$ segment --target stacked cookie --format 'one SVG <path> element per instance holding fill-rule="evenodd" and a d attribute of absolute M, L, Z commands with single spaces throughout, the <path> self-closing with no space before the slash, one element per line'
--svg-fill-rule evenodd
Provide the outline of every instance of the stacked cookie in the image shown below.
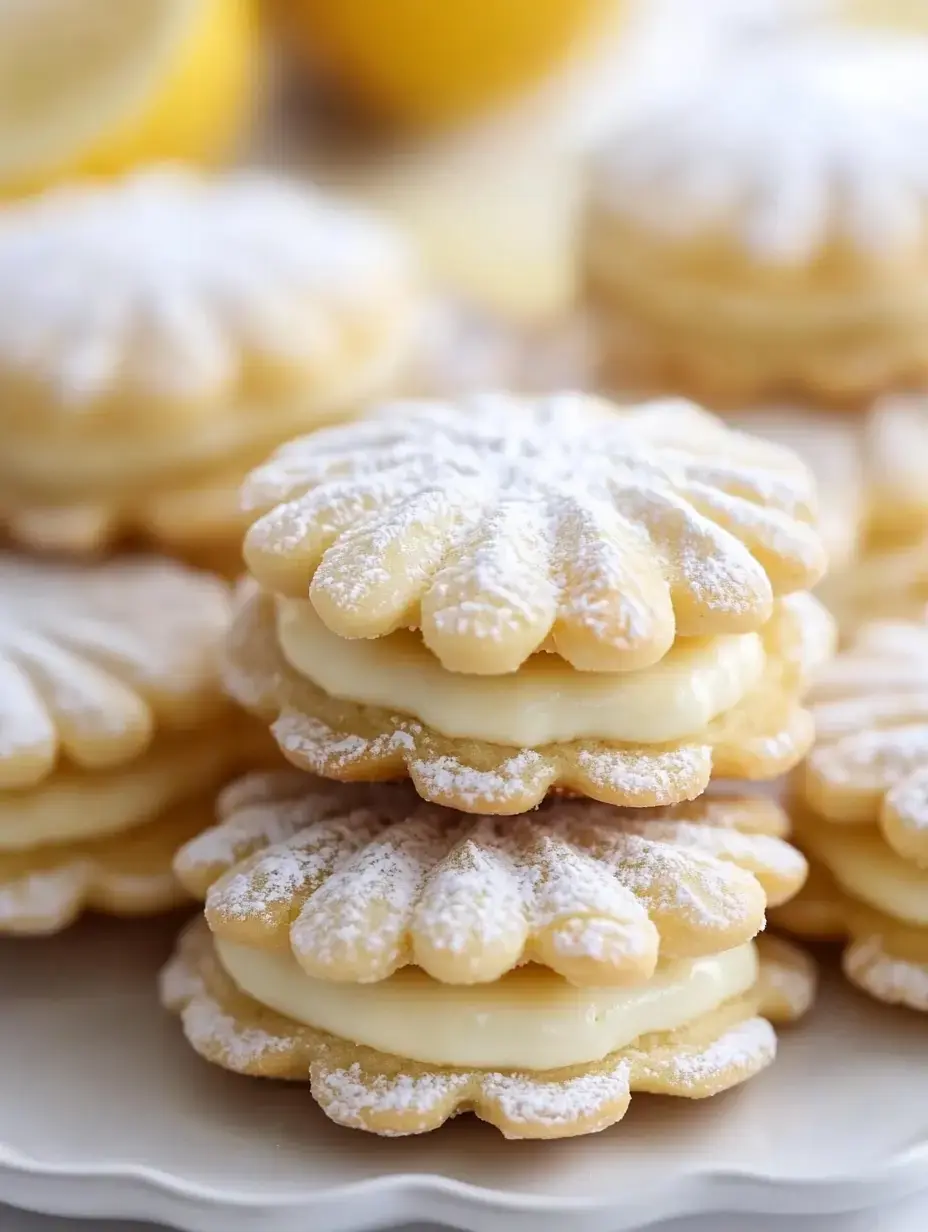
<path fill-rule="evenodd" d="M 852 646 L 823 671 L 811 697 L 819 739 L 795 786 L 793 809 L 799 841 L 813 860 L 813 875 L 799 897 L 777 913 L 778 922 L 803 936 L 851 938 L 842 960 L 849 979 L 878 999 L 928 1012 L 928 625 L 884 621 L 861 628 Z"/>
<path fill-rule="evenodd" d="M 889 31 L 798 26 L 772 37 L 731 41 L 715 49 L 678 53 L 669 71 L 648 76 L 593 170 L 582 256 L 587 297 L 602 325 L 604 387 L 674 389 L 700 396 L 709 406 L 738 405 L 794 394 L 806 401 L 863 403 L 884 390 L 927 383 L 924 222 L 928 216 L 928 181 L 922 154 L 928 117 L 928 43 Z"/>
<path fill-rule="evenodd" d="M 328 1115 L 345 1124 L 389 1134 L 423 1132 L 469 1108 L 513 1136 L 555 1137 L 598 1130 L 622 1117 L 632 1088 L 701 1097 L 742 1080 L 772 1059 L 774 1038 L 761 1010 L 786 1018 L 809 998 L 809 969 L 787 949 L 759 961 L 750 939 L 763 927 L 765 905 L 788 900 L 806 875 L 777 804 L 707 787 L 712 774 L 767 780 L 794 766 L 811 744 L 812 725 L 801 699 L 809 675 L 831 651 L 831 620 L 806 592 L 824 569 L 809 473 L 789 452 L 734 432 L 688 403 L 622 408 L 578 394 L 531 400 L 489 394 L 458 403 L 403 402 L 285 446 L 246 481 L 245 496 L 256 517 L 244 544 L 252 579 L 242 587 L 226 657 L 226 685 L 237 700 L 267 722 L 285 757 L 303 772 L 246 780 L 224 798 L 219 827 L 180 853 L 177 874 L 207 905 L 164 975 L 164 1001 L 181 1012 L 187 1037 L 209 1060 L 246 1073 L 306 1078 Z"/>
<path fill-rule="evenodd" d="M 217 660 L 228 622 L 230 596 L 222 584 L 159 559 L 130 554 L 149 545 L 221 572 L 240 572 L 242 521 L 236 491 L 246 470 L 292 432 L 355 415 L 368 398 L 394 388 L 416 337 L 418 293 L 411 257 L 392 229 L 314 192 L 258 175 L 205 178 L 180 170 L 160 168 L 109 185 L 73 184 L 6 208 L 0 218 L 0 279 L 5 303 L 0 332 L 0 531 L 22 549 L 114 556 L 107 563 L 66 566 L 10 555 L 0 559 L 0 641 L 4 691 L 0 706 L 0 929 L 34 933 L 64 927 L 84 906 L 130 914 L 167 907 L 183 896 L 170 868 L 175 849 L 211 817 L 211 797 L 228 776 L 255 762 L 242 754 L 248 734 L 221 695 Z"/>
<path fill-rule="evenodd" d="M 230 614 L 229 596 L 223 583 L 170 562 L 140 557 L 87 567 L 35 562 L 0 553 L 0 933 L 45 933 L 65 927 L 86 907 L 122 916 L 168 909 L 184 897 L 170 869 L 174 850 L 208 823 L 214 794 L 242 756 L 241 723 L 222 699 L 217 656 Z"/>
<path fill-rule="evenodd" d="M 0 278 L 6 307 L 0 327 L 0 519 L 14 539 L 31 548 L 88 551 L 138 538 L 199 562 L 238 565 L 242 526 L 236 491 L 246 471 L 292 433 L 353 415 L 369 399 L 392 391 L 414 343 L 418 297 L 410 256 L 394 231 L 338 202 L 260 174 L 208 179 L 178 170 L 153 170 L 107 186 L 69 186 L 5 210 L 0 224 Z"/>

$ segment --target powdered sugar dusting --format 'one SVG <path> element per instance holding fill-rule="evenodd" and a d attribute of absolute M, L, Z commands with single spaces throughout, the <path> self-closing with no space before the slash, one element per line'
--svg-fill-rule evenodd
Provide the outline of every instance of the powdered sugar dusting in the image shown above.
<path fill-rule="evenodd" d="M 410 761 L 409 770 L 413 779 L 428 798 L 437 801 L 445 800 L 460 807 L 477 806 L 487 807 L 489 802 L 503 803 L 520 798 L 524 794 L 527 784 L 539 783 L 543 779 L 550 780 L 553 776 L 542 754 L 535 750 L 526 749 L 501 758 L 495 766 L 485 768 L 469 765 L 449 754 L 427 758 L 416 758 Z"/>
<path fill-rule="evenodd" d="M 891 788 L 886 797 L 885 805 L 906 829 L 918 832 L 928 832 L 928 764 Z"/>
<path fill-rule="evenodd" d="M 272 177 L 247 173 L 207 179 L 179 169 L 146 171 L 111 186 L 68 186 L 6 210 L 0 225 L 0 279 L 10 308 L 0 324 L 0 364 L 51 387 L 60 413 L 99 409 L 114 390 L 126 388 L 137 396 L 216 401 L 260 367 L 306 374 L 327 366 L 350 334 L 412 295 L 411 262 L 401 240 L 388 227 L 356 209 Z"/>
<path fill-rule="evenodd" d="M 727 1031 L 707 1046 L 700 1048 L 683 1048 L 662 1059 L 660 1083 L 672 1086 L 677 1093 L 684 1094 L 688 1091 L 703 1091 L 721 1081 L 728 1086 L 736 1075 L 753 1073 L 775 1060 L 777 1042 L 774 1028 L 763 1018 L 750 1018 Z"/>
<path fill-rule="evenodd" d="M 303 967 L 316 977 L 355 981 L 381 980 L 412 961 L 437 978 L 453 983 L 491 981 L 526 959 L 545 962 L 569 978 L 589 983 L 588 963 L 600 964 L 605 982 L 622 972 L 653 972 L 665 924 L 686 954 L 708 953 L 740 943 L 762 928 L 765 896 L 779 902 L 799 887 L 805 873 L 804 859 L 779 837 L 736 830 L 744 802 L 723 797 L 685 810 L 622 811 L 602 805 L 555 799 L 528 817 L 473 816 L 424 804 L 409 788 L 369 787 L 366 805 L 356 808 L 358 789 L 308 781 L 303 799 L 296 803 L 284 778 L 278 802 L 271 797 L 227 815 L 207 838 L 197 839 L 178 855 L 178 868 L 189 869 L 227 853 L 227 865 L 217 862 L 206 905 L 212 929 L 240 936 L 240 924 L 265 931 L 268 945 L 290 944 Z M 275 817 L 289 823 L 298 804 L 303 815 L 328 814 L 262 851 L 262 837 L 275 829 Z M 247 829 L 248 859 L 235 864 L 236 844 Z M 332 799 L 344 793 L 344 812 Z"/>
<path fill-rule="evenodd" d="M 10 788 L 31 786 L 52 770 L 61 751 L 80 764 L 115 764 L 132 759 L 148 745 L 157 723 L 187 726 L 206 702 L 218 703 L 218 648 L 230 618 L 230 600 L 226 588 L 216 579 L 162 559 L 138 557 L 96 565 L 79 566 L 0 555 L 0 784 Z"/>
<path fill-rule="evenodd" d="M 853 941 L 843 955 L 843 967 L 849 979 L 878 1000 L 895 1005 L 902 1005 L 917 1011 L 928 1012 L 928 965 L 890 955 L 877 935 Z"/>
<path fill-rule="evenodd" d="M 771 594 L 812 585 L 824 569 L 824 552 L 813 529 L 814 487 L 806 469 L 785 451 L 726 430 L 718 420 L 686 403 L 668 402 L 622 409 L 586 395 L 564 394 L 533 400 L 490 394 L 463 399 L 459 406 L 427 402 L 392 403 L 366 419 L 289 443 L 245 485 L 246 503 L 271 512 L 256 524 L 246 543 L 246 557 L 259 581 L 295 594 L 308 591 L 324 623 L 344 637 L 376 637 L 402 624 L 418 626 L 427 645 L 451 671 L 512 672 L 551 634 L 559 652 L 579 669 L 621 670 L 659 660 L 677 635 L 707 635 L 737 615 L 740 629 L 760 628 L 769 616 Z M 707 499 L 697 509 L 688 496 L 696 488 L 726 496 L 713 511 Z M 764 543 L 763 569 L 749 549 L 757 539 Z"/>
<path fill-rule="evenodd" d="M 313 1066 L 311 1071 L 314 1094 L 329 1116 L 339 1123 L 350 1127 L 365 1128 L 373 1115 L 386 1116 L 400 1114 L 404 1117 L 433 1117 L 442 1111 L 441 1120 L 449 1115 L 457 1096 L 464 1093 L 470 1084 L 468 1075 L 438 1071 L 412 1074 L 382 1075 L 366 1073 L 358 1063 L 342 1068 L 332 1068 L 322 1065 Z M 410 1129 L 395 1129 L 392 1133 L 419 1132 L 414 1124 Z M 392 1136 L 389 1130 L 378 1128 L 378 1132 Z"/>
<path fill-rule="evenodd" d="M 596 186 L 603 209 L 622 213 L 678 239 L 700 234 L 732 233 L 746 250 L 761 259 L 790 263 L 809 260 L 835 237 L 867 255 L 903 250 L 920 243 L 928 183 L 921 156 L 928 125 L 928 50 L 923 41 L 888 32 L 841 29 L 831 23 L 822 31 L 787 34 L 756 43 L 747 54 L 708 58 L 701 72 L 664 74 L 660 89 L 645 91 L 627 113 L 599 163 Z"/>
<path fill-rule="evenodd" d="M 482 1076 L 481 1093 L 485 1099 L 498 1106 L 506 1123 L 507 1136 L 518 1137 L 518 1126 L 553 1127 L 575 1124 L 608 1107 L 615 1113 L 616 1107 L 623 1110 L 630 1097 L 631 1065 L 620 1056 L 613 1064 L 592 1069 L 586 1073 L 545 1082 L 531 1075 L 493 1073 Z"/>

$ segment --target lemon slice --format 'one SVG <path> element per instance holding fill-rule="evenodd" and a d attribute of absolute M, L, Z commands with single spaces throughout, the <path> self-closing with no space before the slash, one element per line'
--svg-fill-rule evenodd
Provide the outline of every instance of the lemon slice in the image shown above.
<path fill-rule="evenodd" d="M 224 154 L 238 132 L 247 100 L 254 42 L 252 0 L 120 0 L 116 3 L 97 0 L 0 0 L 0 189 L 7 193 L 35 190 L 68 176 L 116 174 L 138 163 L 171 158 L 209 163 Z"/>

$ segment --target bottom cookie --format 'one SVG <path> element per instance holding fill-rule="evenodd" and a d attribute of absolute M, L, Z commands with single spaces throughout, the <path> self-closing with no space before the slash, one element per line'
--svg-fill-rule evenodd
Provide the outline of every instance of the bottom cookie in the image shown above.
<path fill-rule="evenodd" d="M 847 942 L 842 955 L 842 968 L 849 981 L 878 1001 L 928 1013 L 928 930 L 897 920 L 873 907 L 863 904 L 844 892 L 822 863 L 811 862 L 808 882 L 794 899 L 770 912 L 771 923 L 793 934 L 815 940 L 839 940 Z"/>
<path fill-rule="evenodd" d="M 623 1119 L 633 1091 L 703 1099 L 736 1085 L 765 1068 L 774 1059 L 777 1037 L 763 1014 L 784 1022 L 801 1014 L 811 999 L 815 979 L 809 960 L 785 942 L 762 940 L 760 975 L 753 988 L 679 1029 L 640 1036 L 633 1044 L 591 1064 L 556 1070 L 491 1072 L 416 1062 L 365 1047 L 286 1018 L 243 993 L 222 966 L 206 922 L 199 919 L 186 929 L 161 977 L 162 1001 L 180 1015 L 188 1041 L 204 1059 L 240 1074 L 281 1079 L 308 1080 L 313 1097 L 332 1121 L 389 1137 L 429 1132 L 459 1113 L 470 1112 L 496 1126 L 507 1138 L 561 1138 L 600 1131 Z"/>
<path fill-rule="evenodd" d="M 123 917 L 161 913 L 190 899 L 172 872 L 172 860 L 178 848 L 198 834 L 212 818 L 213 800 L 208 796 L 173 806 L 152 822 L 106 837 L 12 852 L 0 851 L 0 934 L 37 935 L 50 934 L 66 928 L 86 909 Z"/>

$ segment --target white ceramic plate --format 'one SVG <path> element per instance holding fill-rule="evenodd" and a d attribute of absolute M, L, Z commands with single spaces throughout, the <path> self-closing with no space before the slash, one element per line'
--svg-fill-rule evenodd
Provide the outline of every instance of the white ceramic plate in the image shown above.
<path fill-rule="evenodd" d="M 157 1008 L 153 976 L 171 941 L 166 926 L 90 924 L 56 941 L 0 943 L 0 1200 L 49 1213 L 153 1220 L 195 1232 L 348 1232 L 421 1220 L 481 1231 L 623 1232 L 659 1219 L 711 1210 L 812 1214 L 876 1207 L 928 1187 L 928 1023 L 920 1018 L 884 1009 L 830 980 L 811 1020 L 785 1037 L 777 1065 L 743 1089 L 701 1104 L 638 1096 L 625 1122 L 598 1136 L 552 1143 L 509 1143 L 469 1116 L 422 1139 L 382 1140 L 338 1128 L 322 1117 L 303 1088 L 237 1079 L 203 1063 L 186 1047 L 176 1023 Z"/>

